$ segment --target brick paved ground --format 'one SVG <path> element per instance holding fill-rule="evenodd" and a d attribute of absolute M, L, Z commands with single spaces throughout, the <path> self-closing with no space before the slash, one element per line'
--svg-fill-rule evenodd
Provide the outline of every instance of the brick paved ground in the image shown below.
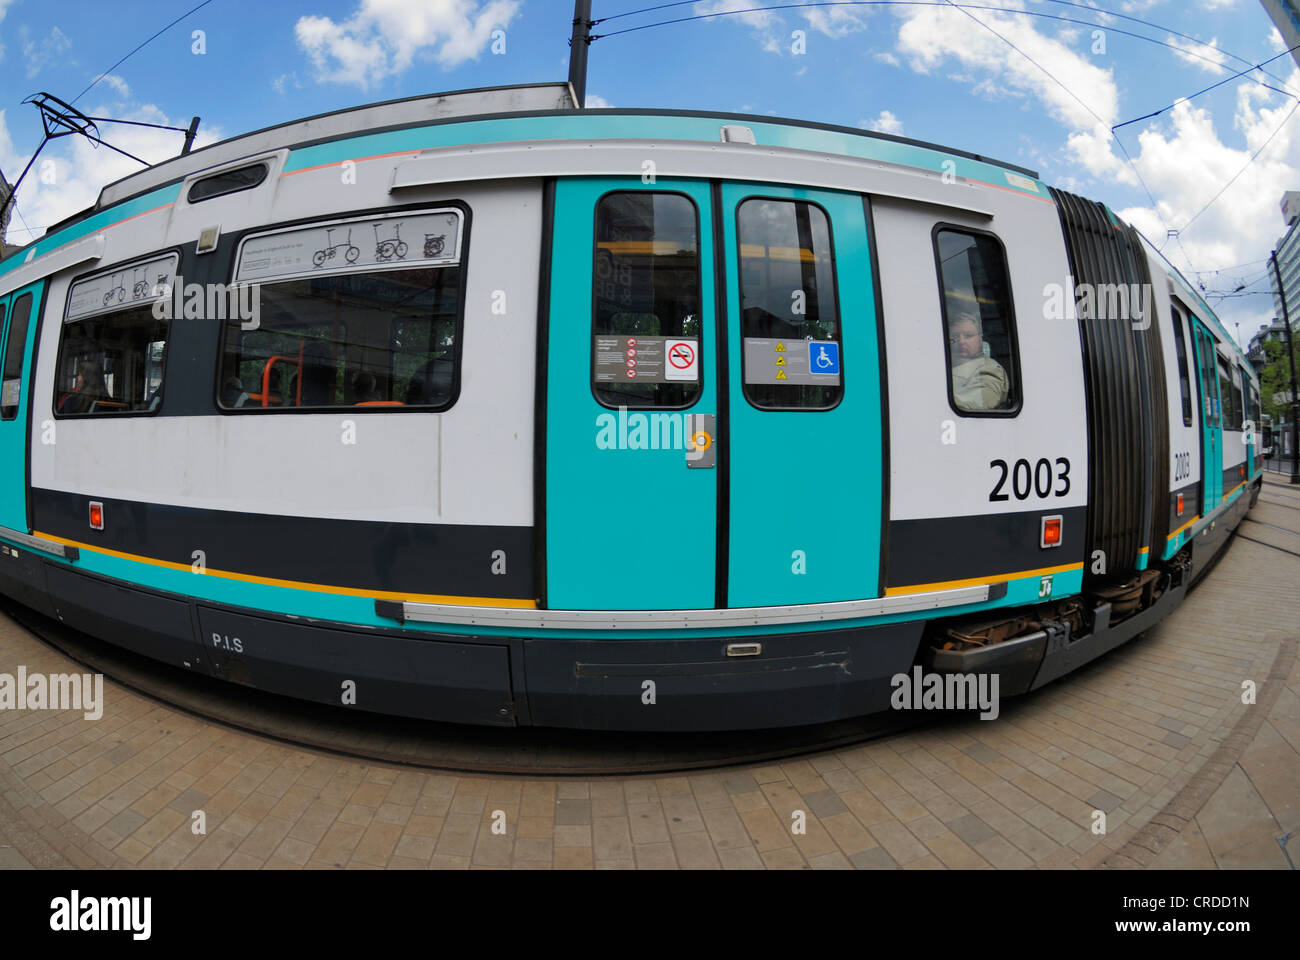
<path fill-rule="evenodd" d="M 1300 490 L 1271 481 L 1243 530 L 1226 557 L 1177 612 L 1154 632 L 1036 694 L 1005 703 L 999 720 L 943 724 L 866 745 L 787 762 L 680 776 L 613 779 L 497 779 L 421 772 L 293 748 L 203 722 L 105 682 L 105 716 L 94 723 L 73 712 L 0 712 L 0 868 L 63 866 L 222 868 L 761 868 L 1290 867 L 1279 838 L 1292 833 L 1291 859 L 1300 861 L 1300 673 L 1295 640 L 1300 627 Z M 11 622 L 0 618 L 0 671 L 71 672 L 76 666 Z M 1257 683 L 1257 704 L 1241 704 L 1243 679 Z M 195 810 L 206 815 L 206 836 L 191 832 Z M 1106 813 L 1106 834 L 1093 834 L 1095 811 Z M 797 810 L 806 817 L 806 833 L 791 832 Z"/>

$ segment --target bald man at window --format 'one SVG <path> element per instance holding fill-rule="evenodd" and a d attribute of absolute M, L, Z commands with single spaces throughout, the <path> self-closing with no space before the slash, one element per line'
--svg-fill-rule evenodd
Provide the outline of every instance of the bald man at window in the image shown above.
<path fill-rule="evenodd" d="M 949 337 L 951 348 L 952 397 L 958 409 L 965 411 L 997 410 L 1002 408 L 1009 396 L 1009 379 L 1003 366 L 987 355 L 982 335 L 982 326 L 979 316 L 974 311 L 962 310 L 952 315 L 949 324 Z"/>

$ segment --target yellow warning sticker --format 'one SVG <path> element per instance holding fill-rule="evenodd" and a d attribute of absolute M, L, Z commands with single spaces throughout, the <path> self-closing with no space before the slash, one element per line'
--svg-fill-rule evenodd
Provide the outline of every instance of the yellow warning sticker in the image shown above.
<path fill-rule="evenodd" d="M 778 356 L 775 361 L 776 366 L 782 366 L 786 364 L 786 359 L 782 356 Z"/>
<path fill-rule="evenodd" d="M 785 347 L 782 343 L 778 342 L 775 347 L 774 350 L 779 353 L 785 351 Z"/>
<path fill-rule="evenodd" d="M 776 373 L 776 380 L 783 380 L 787 379 L 785 371 L 778 369 Z"/>

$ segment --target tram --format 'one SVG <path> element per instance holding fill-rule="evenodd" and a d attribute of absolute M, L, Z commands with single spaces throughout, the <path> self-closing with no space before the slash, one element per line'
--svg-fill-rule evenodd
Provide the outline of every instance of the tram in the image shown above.
<path fill-rule="evenodd" d="M 419 97 L 340 111 L 245 134 L 152 166 L 104 188 L 95 204 L 1 262 L 0 593 L 77 629 L 182 669 L 337 707 L 464 723 L 626 730 L 756 729 L 819 723 L 888 710 L 898 674 L 998 675 L 1002 697 L 1039 688 L 1151 627 L 1178 605 L 1258 496 L 1262 472 L 1247 418 L 1259 422 L 1259 380 L 1212 310 L 1147 241 L 1103 205 L 1047 186 L 1031 170 L 947 147 L 804 121 L 708 112 L 577 108 L 568 84 L 535 84 Z"/>

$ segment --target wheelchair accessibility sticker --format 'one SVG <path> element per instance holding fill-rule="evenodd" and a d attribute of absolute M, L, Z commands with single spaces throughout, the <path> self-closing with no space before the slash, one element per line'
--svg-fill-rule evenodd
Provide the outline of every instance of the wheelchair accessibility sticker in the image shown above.
<path fill-rule="evenodd" d="M 832 341 L 809 341 L 809 372 L 814 375 L 839 376 L 840 370 L 839 343 Z"/>

